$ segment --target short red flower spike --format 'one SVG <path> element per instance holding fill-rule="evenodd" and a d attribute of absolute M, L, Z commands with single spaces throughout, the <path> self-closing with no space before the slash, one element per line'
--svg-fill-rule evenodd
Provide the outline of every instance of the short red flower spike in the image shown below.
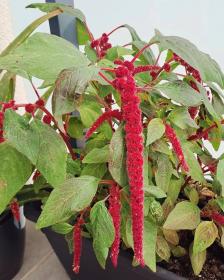
<path fill-rule="evenodd" d="M 180 163 L 180 164 L 185 172 L 188 172 L 189 170 L 189 168 L 185 160 L 184 156 L 179 139 L 177 137 L 175 132 L 171 126 L 167 124 L 165 124 L 165 132 L 166 136 L 172 145 L 174 151 Z"/>
<path fill-rule="evenodd" d="M 12 213 L 16 221 L 19 222 L 20 220 L 20 214 L 19 205 L 17 201 L 15 199 L 12 203 L 11 201 L 10 208 Z"/>
<path fill-rule="evenodd" d="M 109 38 L 107 34 L 105 33 L 103 33 L 101 37 L 98 39 L 92 41 L 90 45 L 92 47 L 90 48 L 96 49 L 96 51 L 99 57 L 101 58 L 105 56 L 107 50 L 111 48 L 113 46 L 108 42 L 109 40 Z"/>
<path fill-rule="evenodd" d="M 224 216 L 221 214 L 217 212 L 213 212 L 211 216 L 212 219 L 216 222 L 221 225 L 224 225 Z"/>
<path fill-rule="evenodd" d="M 111 249 L 110 257 L 114 267 L 117 267 L 118 257 L 119 253 L 120 241 L 120 232 L 121 214 L 120 191 L 119 187 L 117 184 L 113 184 L 110 188 L 109 208 L 109 211 L 112 217 L 115 231 L 115 238 L 113 243 Z"/>
<path fill-rule="evenodd" d="M 120 111 L 118 110 L 115 110 L 111 111 L 107 111 L 102 114 L 93 124 L 87 132 L 85 136 L 86 140 L 87 139 L 97 130 L 97 128 L 101 126 L 104 121 L 109 120 L 112 118 L 117 118 L 115 119 L 121 120 L 122 116 Z"/>
<path fill-rule="evenodd" d="M 73 271 L 77 274 L 79 273 L 80 265 L 80 260 L 82 248 L 82 241 L 81 228 L 84 223 L 84 220 L 80 217 L 76 223 L 74 227 L 73 234 L 74 253 L 73 264 Z"/>
<path fill-rule="evenodd" d="M 25 105 L 25 111 L 28 113 L 33 113 L 36 107 L 34 104 L 29 104 L 31 103 Z"/>
<path fill-rule="evenodd" d="M 46 115 L 43 117 L 43 121 L 44 123 L 49 125 L 51 123 L 52 119 L 53 118 L 49 115 Z"/>
<path fill-rule="evenodd" d="M 37 100 L 35 104 L 39 107 L 44 107 L 45 103 L 46 102 L 42 99 L 38 99 L 40 100 Z"/>
<path fill-rule="evenodd" d="M 32 178 L 33 181 L 37 180 L 37 178 L 42 174 L 37 170 L 36 170 Z"/>

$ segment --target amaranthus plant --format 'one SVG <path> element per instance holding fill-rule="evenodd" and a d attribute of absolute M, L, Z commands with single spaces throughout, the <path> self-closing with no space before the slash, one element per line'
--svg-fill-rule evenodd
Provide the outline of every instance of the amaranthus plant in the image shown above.
<path fill-rule="evenodd" d="M 224 203 L 224 162 L 223 155 L 215 159 L 207 146 L 208 141 L 216 151 L 223 139 L 224 89 L 224 76 L 217 63 L 208 55 L 200 51 L 191 43 L 183 38 L 162 35 L 158 30 L 149 42 L 142 41 L 134 29 L 125 24 L 104 33 L 99 39 L 93 36 L 82 12 L 61 4 L 31 4 L 29 8 L 38 8 L 47 14 L 33 23 L 3 51 L 0 57 L 0 69 L 6 70 L 0 84 L 0 157 L 1 161 L 0 176 L 0 213 L 11 205 L 11 210 L 16 209 L 15 203 L 23 204 L 33 200 L 41 200 L 43 204 L 42 212 L 37 222 L 37 228 L 50 227 L 74 242 L 74 272 L 78 274 L 80 267 L 81 246 L 83 235 L 91 238 L 96 257 L 103 269 L 109 254 L 115 268 L 119 263 L 119 249 L 124 247 L 133 249 L 134 263 L 149 267 L 152 271 L 156 271 L 156 262 L 189 255 L 193 270 L 196 275 L 200 273 L 206 260 L 206 254 L 214 242 L 223 247 Z M 74 15 L 77 19 L 78 49 L 69 42 L 56 36 L 43 33 L 32 33 L 40 23 L 63 12 Z M 15 102 L 13 98 L 14 75 L 19 75 L 30 81 L 37 99 L 34 103 L 22 104 Z M 110 37 L 124 27 L 130 32 L 131 40 L 123 46 L 112 46 Z M 41 89 L 47 89 L 42 96 L 32 81 L 33 76 L 42 80 Z M 85 147 L 74 148 L 72 138 L 85 140 Z M 18 114 L 17 109 L 24 110 L 24 115 Z"/>

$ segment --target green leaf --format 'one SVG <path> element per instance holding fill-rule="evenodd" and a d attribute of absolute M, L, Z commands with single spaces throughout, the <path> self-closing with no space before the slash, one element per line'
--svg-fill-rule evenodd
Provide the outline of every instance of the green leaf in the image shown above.
<path fill-rule="evenodd" d="M 145 218 L 144 223 L 143 245 L 143 252 L 145 264 L 154 272 L 156 272 L 156 246 L 157 232 L 157 228 L 156 224 L 147 218 Z M 128 219 L 126 225 L 126 231 L 127 241 L 129 245 L 133 248 L 133 237 L 132 232 L 131 219 Z"/>
<path fill-rule="evenodd" d="M 151 144 L 162 137 L 165 131 L 165 126 L 162 121 L 162 120 L 158 118 L 153 118 L 149 123 L 147 129 L 147 135 L 146 146 L 150 145 Z"/>
<path fill-rule="evenodd" d="M 160 91 L 166 96 L 176 102 L 180 103 L 180 104 L 188 107 L 191 106 L 197 106 L 201 104 L 202 102 L 202 97 L 200 93 L 196 93 L 194 89 L 190 87 L 187 83 L 183 81 L 178 80 L 176 81 L 171 82 L 167 82 L 160 84 L 156 85 L 154 88 Z"/>
<path fill-rule="evenodd" d="M 82 21 L 85 21 L 85 17 L 83 13 L 79 10 L 74 8 L 71 6 L 66 5 L 61 3 L 34 3 L 29 5 L 25 8 L 38 8 L 40 11 L 48 13 L 53 11 L 57 9 L 59 9 L 66 13 L 67 13 L 73 16 Z"/>
<path fill-rule="evenodd" d="M 28 38 L 33 32 L 36 28 L 46 21 L 62 13 L 62 11 L 60 10 L 55 10 L 39 18 L 34 21 L 23 30 L 12 42 L 8 45 L 6 49 L 4 49 L 0 56 L 4 56 L 8 54 L 14 50 Z"/>
<path fill-rule="evenodd" d="M 171 211 L 166 220 L 163 227 L 166 229 L 179 230 L 184 230 L 184 229 L 188 230 L 192 230 L 196 228 L 200 222 L 200 209 L 194 204 L 188 201 L 183 201 L 176 204 L 175 208 Z"/>
<path fill-rule="evenodd" d="M 82 102 L 78 108 L 76 109 L 79 111 L 82 122 L 83 123 L 85 127 L 89 128 L 94 122 L 102 113 L 100 106 L 96 103 L 92 102 L 85 101 L 87 102 Z"/>
<path fill-rule="evenodd" d="M 214 223 L 213 221 L 202 221 L 197 227 L 195 233 L 193 245 L 193 253 L 194 255 L 202 252 L 213 244 L 215 240 L 218 236 L 218 231 L 217 227 Z"/>
<path fill-rule="evenodd" d="M 64 235 L 69 233 L 73 230 L 73 226 L 67 223 L 59 223 L 61 224 L 57 224 L 52 226 L 52 230 L 56 232 L 57 233 L 62 234 Z"/>
<path fill-rule="evenodd" d="M 86 175 L 94 176 L 101 179 L 106 173 L 107 171 L 107 167 L 106 163 L 102 163 L 100 164 L 89 164 L 85 165 L 81 173 L 82 177 L 84 175 Z"/>
<path fill-rule="evenodd" d="M 173 245 L 176 246 L 179 244 L 179 238 L 178 234 L 175 230 L 163 229 L 163 233 L 166 240 Z"/>
<path fill-rule="evenodd" d="M 114 61 L 114 60 L 122 57 L 126 55 L 131 55 L 133 53 L 133 49 L 132 51 L 131 49 L 119 46 L 115 46 L 109 49 L 108 50 L 106 55 L 106 59 L 111 60 L 109 61 Z"/>
<path fill-rule="evenodd" d="M 88 33 L 86 27 L 83 22 L 77 19 L 76 20 L 76 26 L 77 40 L 79 45 L 85 45 L 89 40 L 90 42 L 90 38 Z"/>
<path fill-rule="evenodd" d="M 70 217 L 76 212 L 78 212 L 89 206 L 96 193 L 99 181 L 99 179 L 95 177 L 91 176 L 82 176 L 80 177 L 75 177 L 68 179 L 60 186 L 52 191 L 37 222 L 37 227 L 40 228 L 47 227 L 64 221 Z"/>
<path fill-rule="evenodd" d="M 224 171 L 224 159 L 220 159 L 218 162 L 216 176 L 217 180 L 218 180 L 222 187 L 221 195 L 224 196 L 224 175 L 223 177 Z"/>
<path fill-rule="evenodd" d="M 190 144 L 186 143 L 182 143 L 182 147 L 185 159 L 189 167 L 189 174 L 192 178 L 193 180 L 201 182 L 201 183 L 205 183 L 205 180 L 200 166 L 196 158 L 194 153 L 192 152 L 192 148 Z"/>
<path fill-rule="evenodd" d="M 193 247 L 191 244 L 190 248 L 189 253 L 192 267 L 195 275 L 199 275 L 201 271 L 206 260 L 206 250 L 203 251 L 199 253 L 195 254 L 193 254 L 193 250 L 192 247 Z"/>
<path fill-rule="evenodd" d="M 33 76 L 43 80 L 46 80 L 53 83 L 57 77 L 60 72 L 64 69 L 81 66 L 88 66 L 89 61 L 86 57 L 69 42 L 64 39 L 57 36 L 44 33 L 36 33 L 28 38 L 25 42 L 20 45 L 12 52 L 7 55 L 0 57 L 0 68 L 1 68 L 26 77 Z M 50 64 L 53 67 L 49 67 Z"/>
<path fill-rule="evenodd" d="M 203 81 L 206 82 L 212 81 L 218 83 L 223 89 L 224 81 L 223 74 L 218 64 L 209 55 L 199 51 L 197 47 L 193 44 L 187 40 L 183 38 L 175 36 L 164 36 L 157 30 L 155 38 L 159 41 L 162 49 L 169 49 L 178 55 L 193 67 L 199 71 Z"/>
<path fill-rule="evenodd" d="M 167 261 L 168 262 L 171 255 L 170 249 L 168 244 L 164 237 L 159 235 L 158 237 L 157 235 L 156 248 L 156 252 L 159 257 L 163 260 Z"/>
<path fill-rule="evenodd" d="M 19 115 L 15 112 L 11 110 L 7 110 L 5 113 L 4 127 L 6 140 L 8 138 L 9 143 L 21 153 L 27 157 L 36 167 L 46 179 L 48 183 L 55 187 L 62 183 L 65 179 L 66 173 L 66 167 L 67 151 L 64 143 L 61 137 L 50 126 L 43 124 L 40 120 L 35 120 L 30 123 L 23 117 Z"/>
<path fill-rule="evenodd" d="M 89 82 L 92 80 L 97 79 L 99 69 L 94 66 L 83 66 L 79 65 L 81 66 L 71 68 L 62 71 L 56 81 L 56 86 L 53 94 L 52 103 L 52 110 L 57 119 L 60 119 L 63 114 L 69 113 L 75 110 L 79 104 L 81 95 L 85 92 Z"/>
<path fill-rule="evenodd" d="M 68 130 L 67 131 L 70 137 L 78 139 L 83 138 L 84 131 L 84 127 L 81 121 L 78 117 L 74 117 L 72 115 L 69 120 L 68 126 Z"/>
<path fill-rule="evenodd" d="M 173 204 L 175 203 L 179 195 L 183 181 L 182 179 L 174 179 L 174 177 L 172 177 L 169 184 L 167 195 L 171 200 Z"/>
<path fill-rule="evenodd" d="M 111 215 L 109 213 L 105 205 L 104 201 L 100 201 L 95 204 L 91 210 L 90 214 L 90 218 L 93 237 L 93 246 L 97 259 L 100 264 L 102 268 L 105 268 L 106 261 L 109 249 L 112 244 L 114 240 L 115 233 L 114 231 L 114 227 Z"/>
<path fill-rule="evenodd" d="M 158 168 L 155 174 L 156 185 L 160 187 L 164 192 L 167 192 L 170 181 L 172 174 L 173 168 L 168 156 L 164 154 L 159 154 L 158 156 L 157 165 L 158 163 Z"/>
<path fill-rule="evenodd" d="M 102 148 L 95 148 L 90 151 L 84 158 L 82 161 L 84 163 L 101 163 L 108 162 L 109 160 L 109 145 L 107 145 Z"/>
<path fill-rule="evenodd" d="M 110 143 L 110 153 L 109 166 L 109 170 L 113 178 L 119 185 L 125 187 L 128 183 L 128 181 L 126 169 L 126 155 L 125 150 L 124 131 L 123 126 L 120 126 L 114 133 Z"/>
<path fill-rule="evenodd" d="M 166 194 L 160 187 L 156 186 L 149 185 L 145 185 L 144 188 L 145 194 L 148 195 L 152 196 L 158 199 L 165 198 L 167 195 Z"/>
<path fill-rule="evenodd" d="M 189 113 L 187 108 L 183 107 L 179 107 L 175 109 L 171 111 L 171 112 L 169 115 L 169 120 L 174 123 L 174 124 L 182 129 L 187 129 L 188 127 L 197 128 L 198 128 L 198 126 L 195 122 L 191 117 Z"/>
<path fill-rule="evenodd" d="M 0 144 L 0 160 L 1 164 L 0 173 L 0 215 L 4 211 L 6 207 L 11 200 L 24 185 L 27 181 L 32 173 L 32 166 L 29 160 L 15 149 L 6 141 L 6 142 Z"/>
<path fill-rule="evenodd" d="M 162 139 L 160 139 L 156 141 L 152 144 L 151 148 L 153 152 L 154 151 L 155 151 L 166 154 L 166 155 L 171 156 L 172 152 L 167 143 L 168 142 L 166 142 Z"/>
<path fill-rule="evenodd" d="M 153 53 L 151 49 L 150 48 L 146 48 L 148 49 L 145 49 L 140 57 L 141 58 L 143 57 L 147 65 L 148 64 L 155 64 L 155 58 Z M 146 43 L 146 42 L 139 40 L 133 40 L 132 43 L 133 47 L 138 51 L 139 51 L 149 43 Z"/>
<path fill-rule="evenodd" d="M 6 102 L 10 100 L 14 99 L 14 95 L 16 79 L 15 75 L 9 72 L 6 72 L 3 76 L 0 81 L 0 102 Z"/>

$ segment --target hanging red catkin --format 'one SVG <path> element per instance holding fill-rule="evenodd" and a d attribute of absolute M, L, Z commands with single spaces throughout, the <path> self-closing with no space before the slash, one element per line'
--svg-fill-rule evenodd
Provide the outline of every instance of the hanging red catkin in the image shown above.
<path fill-rule="evenodd" d="M 10 208 L 13 215 L 13 216 L 18 223 L 20 220 L 20 214 L 19 205 L 17 201 L 15 199 L 14 201 L 10 203 Z"/>
<path fill-rule="evenodd" d="M 141 119 L 140 100 L 136 93 L 137 93 L 135 81 L 133 77 L 134 66 L 128 61 L 123 63 L 123 67 L 128 69 L 129 73 L 125 70 L 121 71 L 119 69 L 117 77 L 113 82 L 114 86 L 121 93 L 122 109 L 122 116 L 125 123 L 125 135 L 127 154 L 126 163 L 130 189 L 130 198 L 132 222 L 132 227 L 135 259 L 143 266 L 144 265 L 143 250 L 143 230 L 144 214 L 143 210 L 144 204 L 143 177 L 143 140 L 142 133 L 143 129 Z M 127 75 L 121 76 L 122 72 Z"/>
<path fill-rule="evenodd" d="M 89 129 L 86 134 L 85 137 L 87 139 L 91 136 L 104 121 L 109 120 L 112 118 L 117 118 L 115 119 L 121 120 L 121 118 L 122 116 L 120 111 L 118 110 L 114 110 L 112 111 L 107 111 L 102 114 L 93 124 Z"/>
<path fill-rule="evenodd" d="M 83 218 L 80 217 L 74 226 L 73 235 L 74 252 L 73 265 L 73 271 L 77 274 L 79 273 L 80 265 L 80 260 L 82 247 L 82 243 L 81 228 L 84 223 L 84 222 Z"/>
<path fill-rule="evenodd" d="M 112 217 L 115 231 L 115 238 L 113 243 L 111 249 L 110 257 L 114 267 L 117 267 L 118 256 L 119 254 L 120 240 L 120 226 L 121 220 L 120 213 L 121 209 L 120 198 L 120 190 L 118 185 L 117 184 L 113 184 L 110 188 L 109 208 L 109 211 Z"/>
<path fill-rule="evenodd" d="M 171 143 L 174 151 L 184 171 L 188 172 L 189 170 L 189 168 L 185 160 L 184 156 L 179 139 L 177 137 L 175 132 L 171 126 L 167 124 L 165 124 L 165 132 L 166 136 Z"/>

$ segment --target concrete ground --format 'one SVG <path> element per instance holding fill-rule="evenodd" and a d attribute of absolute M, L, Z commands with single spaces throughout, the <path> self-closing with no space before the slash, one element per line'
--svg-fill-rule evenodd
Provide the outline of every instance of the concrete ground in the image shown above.
<path fill-rule="evenodd" d="M 54 252 L 43 233 L 35 229 L 34 223 L 27 221 L 26 230 L 26 244 L 25 251 L 24 262 L 23 266 L 20 271 L 12 280 L 40 280 L 44 279 L 49 280 L 69 280 L 69 278 Z"/>

